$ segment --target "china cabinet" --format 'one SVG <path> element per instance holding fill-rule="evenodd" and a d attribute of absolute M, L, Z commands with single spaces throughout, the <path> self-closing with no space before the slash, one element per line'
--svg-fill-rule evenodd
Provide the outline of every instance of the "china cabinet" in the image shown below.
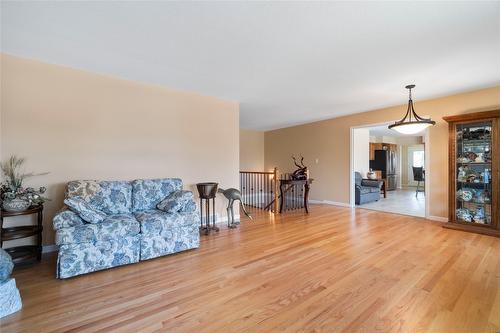
<path fill-rule="evenodd" d="M 500 154 L 500 110 L 489 111 L 446 117 L 442 118 L 449 123 L 449 222 L 444 227 L 491 235 L 500 236 L 500 212 L 498 203 L 499 198 Z"/>

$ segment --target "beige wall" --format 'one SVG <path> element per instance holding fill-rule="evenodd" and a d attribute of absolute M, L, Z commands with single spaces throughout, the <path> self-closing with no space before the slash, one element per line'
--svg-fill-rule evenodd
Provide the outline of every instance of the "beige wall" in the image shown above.
<path fill-rule="evenodd" d="M 258 131 L 246 130 L 240 129 L 240 170 L 245 171 L 264 171 L 264 132 Z"/>
<path fill-rule="evenodd" d="M 176 177 L 182 178 L 186 188 L 191 189 L 195 183 L 203 181 L 216 181 L 223 187 L 238 187 L 239 153 L 239 104 L 192 93 L 172 90 L 157 86 L 138 83 L 15 57 L 3 55 L 1 61 L 2 68 L 1 135 L 1 160 L 5 159 L 13 153 L 27 158 L 27 169 L 38 172 L 49 171 L 49 175 L 32 179 L 28 184 L 34 186 L 47 185 L 51 201 L 46 204 L 44 223 L 44 244 L 51 244 L 54 240 L 51 220 L 56 210 L 61 208 L 66 181 L 74 179 L 132 180 L 137 178 Z M 224 199 L 219 198 L 217 211 L 225 216 Z"/>
<path fill-rule="evenodd" d="M 311 177 L 315 179 L 311 192 L 311 199 L 318 200 L 326 200 L 343 203 L 349 203 L 350 157 L 350 128 L 354 126 L 360 126 L 398 120 L 402 117 L 406 109 L 405 105 L 387 108 L 288 128 L 265 132 L 265 164 L 268 169 L 276 165 L 282 170 L 289 171 L 293 169 L 289 155 L 302 153 L 310 169 Z M 429 131 L 430 156 L 426 156 L 430 163 L 430 169 L 426 175 L 429 179 L 431 185 L 428 190 L 430 201 L 430 216 L 447 217 L 448 195 L 448 124 L 442 120 L 443 116 L 496 109 L 500 109 L 500 86 L 496 87 L 429 100 L 415 102 L 416 111 L 421 114 L 431 116 L 437 123 Z M 316 159 L 320 160 L 317 164 L 313 163 Z"/>

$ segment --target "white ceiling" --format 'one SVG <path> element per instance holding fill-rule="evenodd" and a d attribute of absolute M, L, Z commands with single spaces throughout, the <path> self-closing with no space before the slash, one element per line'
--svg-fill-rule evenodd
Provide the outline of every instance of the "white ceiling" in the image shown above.
<path fill-rule="evenodd" d="M 1 2 L 1 50 L 6 53 L 87 70 L 238 101 L 241 105 L 241 124 L 243 128 L 266 130 L 389 106 L 406 103 L 407 93 L 403 86 L 409 83 L 417 84 L 414 94 L 418 111 L 418 100 L 500 84 L 500 1 L 482 2 L 162 2 Z"/>

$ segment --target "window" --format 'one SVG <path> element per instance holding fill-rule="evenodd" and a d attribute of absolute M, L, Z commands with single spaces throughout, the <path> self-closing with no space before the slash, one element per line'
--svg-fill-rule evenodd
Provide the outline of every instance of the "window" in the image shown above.
<path fill-rule="evenodd" d="M 424 151 L 414 151 L 413 154 L 412 158 L 413 162 L 413 167 L 424 167 L 425 163 Z"/>

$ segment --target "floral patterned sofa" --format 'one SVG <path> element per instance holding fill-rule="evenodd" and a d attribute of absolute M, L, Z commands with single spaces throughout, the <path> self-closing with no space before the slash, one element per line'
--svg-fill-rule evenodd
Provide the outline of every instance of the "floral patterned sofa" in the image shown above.
<path fill-rule="evenodd" d="M 198 229 L 199 217 L 192 193 L 188 191 L 182 191 L 182 183 L 181 179 L 168 178 L 164 179 L 123 181 L 72 181 L 67 184 L 66 200 L 77 199 L 99 212 L 102 216 L 98 223 L 88 222 L 82 218 L 83 214 L 79 214 L 73 209 L 65 208 L 54 217 L 53 224 L 56 234 L 56 243 L 59 247 L 56 276 L 61 279 L 122 265 L 133 263 L 198 247 L 199 243 L 199 233 Z M 167 212 L 157 209 L 162 200 L 169 196 L 174 198 L 175 211 Z M 190 194 L 176 196 L 175 193 Z"/>

